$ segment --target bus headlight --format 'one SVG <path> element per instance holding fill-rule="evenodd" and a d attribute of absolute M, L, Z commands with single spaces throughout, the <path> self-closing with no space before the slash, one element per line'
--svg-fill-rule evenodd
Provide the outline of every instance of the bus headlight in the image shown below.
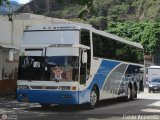
<path fill-rule="evenodd" d="M 30 88 L 26 85 L 18 85 L 18 88 L 16 89 L 22 90 L 26 90 Z"/>
<path fill-rule="evenodd" d="M 70 86 L 70 90 L 76 90 L 77 89 L 76 86 L 72 86 L 71 88 Z"/>
<path fill-rule="evenodd" d="M 59 89 L 62 90 L 75 90 L 73 91 L 77 90 L 77 87 L 75 86 L 60 86 Z"/>

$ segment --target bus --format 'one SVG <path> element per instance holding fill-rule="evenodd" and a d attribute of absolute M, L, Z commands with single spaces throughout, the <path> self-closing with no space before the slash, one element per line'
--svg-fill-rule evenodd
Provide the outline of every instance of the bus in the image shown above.
<path fill-rule="evenodd" d="M 148 90 L 149 94 L 152 90 L 154 92 L 155 91 L 160 91 L 160 66 L 149 66 L 151 67 L 147 67 L 147 78 Z"/>
<path fill-rule="evenodd" d="M 129 41 L 112 34 L 102 31 L 98 30 L 94 28 L 90 25 L 78 23 L 65 23 L 63 24 L 56 24 L 49 26 L 36 26 L 28 27 L 24 32 L 20 49 L 19 64 L 18 70 L 17 93 L 17 100 L 21 102 L 39 103 L 43 106 L 47 106 L 53 104 L 63 105 L 78 104 L 85 104 L 91 109 L 95 108 L 97 104 L 100 100 L 116 98 L 121 97 L 124 101 L 128 101 L 132 100 L 137 97 L 137 93 L 142 92 L 143 90 L 143 73 L 142 69 L 144 68 L 143 53 L 143 47 L 141 44 Z"/>
<path fill-rule="evenodd" d="M 149 66 L 151 67 L 147 67 L 147 82 L 148 82 L 155 78 L 160 78 L 160 66 Z"/>

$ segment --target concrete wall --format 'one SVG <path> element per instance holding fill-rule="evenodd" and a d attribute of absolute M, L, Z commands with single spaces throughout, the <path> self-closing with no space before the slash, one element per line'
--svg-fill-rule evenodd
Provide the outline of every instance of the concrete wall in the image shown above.
<path fill-rule="evenodd" d="M 17 70 L 18 66 L 18 53 L 15 53 L 14 56 L 14 60 L 13 61 L 9 61 L 8 58 L 9 55 L 8 54 L 9 51 L 7 50 L 3 50 L 3 57 L 2 61 L 3 63 L 2 67 L 4 72 L 3 79 L 2 77 L 3 81 L 5 79 L 14 79 L 15 78 L 14 75 Z"/>
<path fill-rule="evenodd" d="M 2 55 L 3 57 L 2 53 L 2 49 L 0 49 L 0 80 L 2 80 L 2 57 L 3 59 Z"/>
<path fill-rule="evenodd" d="M 12 34 L 11 36 L 12 32 L 11 27 L 11 22 L 9 21 L 1 21 L 0 19 L 0 44 L 10 45 L 12 40 Z"/>
<path fill-rule="evenodd" d="M 16 92 L 16 80 L 1 80 L 0 83 L 0 96 L 4 96 L 9 94 L 11 92 Z"/>

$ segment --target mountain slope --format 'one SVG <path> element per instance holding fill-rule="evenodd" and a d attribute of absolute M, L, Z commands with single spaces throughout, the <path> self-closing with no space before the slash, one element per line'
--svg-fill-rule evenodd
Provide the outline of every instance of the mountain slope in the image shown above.
<path fill-rule="evenodd" d="M 0 6 L 0 12 L 1 14 L 5 14 L 10 12 L 15 11 L 18 9 L 23 5 L 18 3 L 19 2 L 11 1 L 10 4 L 10 8 L 8 5 L 4 5 Z"/>
<path fill-rule="evenodd" d="M 138 21 L 147 20 L 156 20 L 160 18 L 160 0 L 94 0 L 93 6 L 93 10 L 87 18 L 89 19 L 93 17 L 98 17 L 100 16 L 107 17 L 111 20 L 118 21 L 126 21 L 134 20 Z M 33 1 L 21 7 L 17 12 L 26 12 L 31 13 L 40 14 L 52 17 L 65 18 L 77 18 L 82 11 L 82 10 L 86 8 L 86 6 L 84 6 L 71 2 L 71 0 L 64 0 L 64 2 L 62 3 L 55 2 L 54 0 L 33 0 Z"/>
<path fill-rule="evenodd" d="M 23 6 L 19 9 L 18 8 L 17 12 L 24 13 L 31 13 L 44 15 L 52 17 L 63 18 L 70 18 L 68 17 L 76 18 L 78 15 L 79 8 L 81 9 L 83 6 L 82 7 L 79 5 L 71 3 L 71 0 L 64 0 L 64 3 L 54 2 L 54 0 L 34 0 L 29 3 Z M 67 11 L 65 10 L 68 9 Z"/>

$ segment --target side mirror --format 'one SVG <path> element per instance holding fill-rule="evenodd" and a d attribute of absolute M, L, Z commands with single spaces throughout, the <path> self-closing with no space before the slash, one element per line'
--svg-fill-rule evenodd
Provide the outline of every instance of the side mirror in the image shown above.
<path fill-rule="evenodd" d="M 87 58 L 88 60 L 87 55 L 87 51 L 85 50 L 83 50 L 82 57 L 82 62 L 83 64 L 87 63 Z"/>
<path fill-rule="evenodd" d="M 13 61 L 14 59 L 14 50 L 10 50 L 9 53 L 9 61 Z"/>

